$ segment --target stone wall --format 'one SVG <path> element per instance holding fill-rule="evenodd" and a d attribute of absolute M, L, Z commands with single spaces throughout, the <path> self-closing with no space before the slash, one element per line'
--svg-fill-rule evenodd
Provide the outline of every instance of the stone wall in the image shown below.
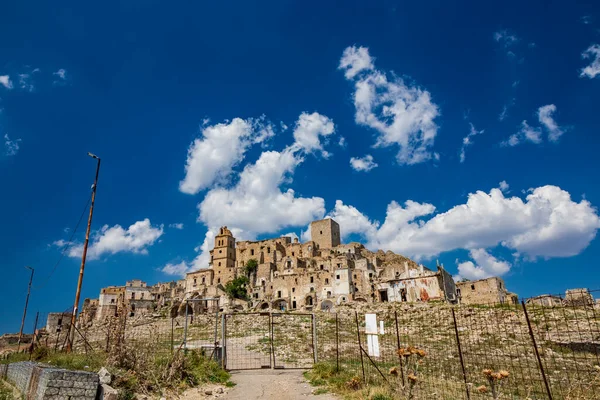
<path fill-rule="evenodd" d="M 39 364 L 32 362 L 18 362 L 9 364 L 0 369 L 0 375 L 5 376 L 27 399 L 44 400 L 60 399 L 63 400 L 94 400 L 98 391 L 99 379 L 98 374 L 89 372 L 77 371 L 71 371 L 49 367 L 43 364 Z"/>

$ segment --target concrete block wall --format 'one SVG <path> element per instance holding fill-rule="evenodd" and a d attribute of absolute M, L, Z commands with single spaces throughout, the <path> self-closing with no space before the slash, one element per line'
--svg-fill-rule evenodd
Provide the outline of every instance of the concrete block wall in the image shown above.
<path fill-rule="evenodd" d="M 94 400 L 98 391 L 99 381 L 99 376 L 95 373 L 79 371 L 70 371 L 62 369 L 51 368 L 46 365 L 29 362 L 9 363 L 7 371 L 7 379 L 13 383 L 28 399 L 37 400 Z"/>

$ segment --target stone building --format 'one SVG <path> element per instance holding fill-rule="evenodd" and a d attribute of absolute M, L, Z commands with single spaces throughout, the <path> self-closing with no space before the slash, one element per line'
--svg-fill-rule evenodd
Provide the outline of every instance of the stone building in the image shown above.
<path fill-rule="evenodd" d="M 56 313 L 49 313 L 47 318 L 46 327 L 46 332 L 52 334 L 59 333 L 64 331 L 68 332 L 71 324 L 72 312 L 66 312 L 60 313 L 54 312 Z"/>
<path fill-rule="evenodd" d="M 565 303 L 570 306 L 594 306 L 594 300 L 588 289 L 584 288 L 578 288 L 576 289 L 572 289 L 566 290 L 565 297 Z"/>
<path fill-rule="evenodd" d="M 126 282 L 125 286 L 110 286 L 101 289 L 98 300 L 85 300 L 90 302 L 88 306 L 84 303 L 82 315 L 89 314 L 94 307 L 94 311 L 95 319 L 102 320 L 109 316 L 115 316 L 121 305 L 128 312 L 130 317 L 140 314 L 148 314 L 160 307 L 182 299 L 186 290 L 184 279 L 176 282 L 160 283 L 153 286 L 149 286 L 144 282 L 138 279 L 134 279 Z M 84 317 L 80 316 L 80 320 Z"/>
<path fill-rule="evenodd" d="M 563 306 L 563 300 L 560 296 L 556 296 L 548 294 L 540 295 L 530 298 L 526 300 L 526 305 L 533 305 L 546 307 Z"/>
<path fill-rule="evenodd" d="M 256 241 L 236 241 L 228 227 L 221 227 L 215 238 L 214 248 L 210 252 L 210 267 L 186 274 L 186 298 L 221 298 L 220 307 L 226 306 L 229 300 L 223 290 L 227 282 L 244 275 L 248 278 L 246 307 L 253 309 L 300 310 L 329 310 L 340 304 L 352 301 L 367 302 L 439 300 L 453 302 L 457 301 L 455 284 L 450 275 L 439 265 L 436 272 L 419 265 L 407 258 L 390 252 L 371 252 L 359 243 L 341 244 L 340 226 L 332 218 L 312 222 L 310 226 L 311 240 L 304 243 L 286 236 Z M 245 268 L 250 260 L 256 260 L 256 270 L 250 272 Z"/>
<path fill-rule="evenodd" d="M 498 277 L 492 277 L 473 281 L 465 281 L 456 283 L 456 290 L 458 301 L 462 304 L 518 304 L 518 296 L 508 291 L 505 286 L 504 281 Z"/>

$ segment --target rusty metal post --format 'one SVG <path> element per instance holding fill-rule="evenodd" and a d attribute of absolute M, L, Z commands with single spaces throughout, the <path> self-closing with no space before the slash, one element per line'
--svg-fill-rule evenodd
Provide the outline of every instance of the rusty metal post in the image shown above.
<path fill-rule="evenodd" d="M 397 310 L 395 310 L 395 322 L 397 341 L 397 348 L 399 351 L 400 347 L 400 341 L 399 328 L 398 323 Z M 398 353 L 399 360 L 401 373 L 402 385 L 405 386 L 405 381 L 402 356 Z"/>
<path fill-rule="evenodd" d="M 36 334 L 39 312 L 37 312 L 36 315 L 34 326 L 32 339 L 30 347 L 29 355 L 29 359 L 31 362 L 32 354 L 34 349 L 35 343 Z"/>
<path fill-rule="evenodd" d="M 363 351 L 360 338 L 359 324 L 358 319 L 358 314 L 356 310 L 355 312 L 355 317 L 357 332 L 357 337 L 361 362 L 363 380 L 366 384 L 366 379 L 364 365 L 363 355 Z"/>
<path fill-rule="evenodd" d="M 552 400 L 552 395 L 542 362 L 538 349 L 528 314 L 524 301 L 522 300 L 521 302 L 524 313 L 528 327 L 533 346 L 544 383 L 549 400 Z"/>
<path fill-rule="evenodd" d="M 28 303 L 30 295 L 31 288 L 33 276 L 34 274 L 34 269 L 28 266 L 24 267 L 31 270 L 30 280 L 29 281 L 28 288 L 25 305 L 20 329 L 19 334 L 17 346 L 17 352 L 19 352 L 22 338 L 22 334 L 27 311 Z"/>
<path fill-rule="evenodd" d="M 113 319 L 111 318 L 109 318 L 109 322 L 107 330 L 106 346 L 106 350 L 105 350 L 108 354 L 109 349 L 110 339 L 111 330 Z"/>
<path fill-rule="evenodd" d="M 173 354 L 174 348 L 174 318 L 172 318 L 171 331 L 171 355 Z"/>
<path fill-rule="evenodd" d="M 78 306 L 80 299 L 81 290 L 83 279 L 86 259 L 88 246 L 95 201 L 96 191 L 101 160 L 101 159 L 90 153 L 87 154 L 97 160 L 97 165 L 94 183 L 92 187 L 92 193 L 90 210 L 85 240 L 84 243 L 82 257 L 75 299 L 71 319 L 71 323 L 69 327 L 69 340 L 67 346 L 67 352 L 71 352 L 75 333 L 75 329 L 76 318 L 78 310 Z"/>
<path fill-rule="evenodd" d="M 453 317 L 454 327 L 459 355 L 463 376 L 464 380 L 467 399 L 470 399 L 470 394 L 467 379 L 466 371 L 464 363 L 462 351 L 460 341 L 458 328 L 455 313 L 454 308 L 451 308 L 452 315 Z"/>
<path fill-rule="evenodd" d="M 339 372 L 340 368 L 339 367 L 339 329 L 338 318 L 338 314 L 336 311 L 336 317 L 335 321 L 336 325 L 336 372 Z"/>

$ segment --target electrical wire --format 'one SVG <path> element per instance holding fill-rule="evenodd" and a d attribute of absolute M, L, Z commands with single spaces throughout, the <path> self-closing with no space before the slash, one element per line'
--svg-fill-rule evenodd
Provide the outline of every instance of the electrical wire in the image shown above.
<path fill-rule="evenodd" d="M 58 266 L 64 257 L 64 256 L 71 246 L 74 244 L 73 239 L 82 220 L 84 215 L 87 210 L 91 200 L 91 193 L 86 203 L 85 207 L 84 207 L 77 223 L 72 231 L 69 240 L 65 244 L 57 261 L 54 265 L 49 275 L 45 279 L 45 280 L 41 285 L 32 287 L 32 290 L 39 290 L 45 287 L 56 270 Z"/>

